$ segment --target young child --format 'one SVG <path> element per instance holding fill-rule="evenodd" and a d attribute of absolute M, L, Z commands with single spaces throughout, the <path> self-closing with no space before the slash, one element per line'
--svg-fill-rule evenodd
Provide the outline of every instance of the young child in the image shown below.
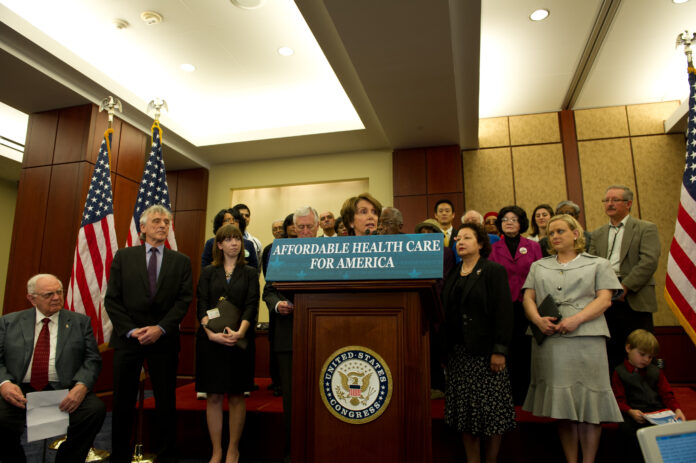
<path fill-rule="evenodd" d="M 636 436 L 637 429 L 651 425 L 644 417 L 643 413 L 652 412 L 663 409 L 670 409 L 674 411 L 677 419 L 685 421 L 686 419 L 663 372 L 651 362 L 659 350 L 659 343 L 653 334 L 643 329 L 639 329 L 630 333 L 626 341 L 625 349 L 628 355 L 624 363 L 616 367 L 612 376 L 612 388 L 619 407 L 624 417 L 624 422 L 619 425 L 619 437 L 629 458 L 624 461 L 642 461 L 642 457 Z"/>

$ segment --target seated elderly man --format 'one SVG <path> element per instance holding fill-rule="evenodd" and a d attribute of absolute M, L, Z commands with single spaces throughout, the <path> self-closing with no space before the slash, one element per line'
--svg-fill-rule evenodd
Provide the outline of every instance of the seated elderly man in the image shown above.
<path fill-rule="evenodd" d="M 402 230 L 403 224 L 403 217 L 401 212 L 397 209 L 393 207 L 386 207 L 383 208 L 378 222 L 377 233 L 383 235 L 403 234 Z"/>
<path fill-rule="evenodd" d="M 0 462 L 27 462 L 20 440 L 26 421 L 26 393 L 35 391 L 68 389 L 68 394 L 58 407 L 69 414 L 68 438 L 59 448 L 55 459 L 57 463 L 84 462 L 96 435 L 100 431 L 106 412 L 105 404 L 91 391 L 98 377 L 101 367 L 101 359 L 93 333 L 89 317 L 63 309 L 63 288 L 61 283 L 54 275 L 40 274 L 31 278 L 27 284 L 27 297 L 34 307 L 21 311 L 8 314 L 0 318 L 0 425 Z"/>

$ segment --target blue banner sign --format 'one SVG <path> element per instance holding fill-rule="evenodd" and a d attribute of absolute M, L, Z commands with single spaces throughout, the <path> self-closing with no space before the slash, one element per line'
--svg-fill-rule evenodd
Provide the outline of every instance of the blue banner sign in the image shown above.
<path fill-rule="evenodd" d="M 349 280 L 391 280 L 443 278 L 443 237 L 438 234 L 402 234 L 400 235 L 384 235 L 331 237 L 295 239 L 276 239 L 273 243 L 266 275 L 266 281 L 326 281 Z"/>

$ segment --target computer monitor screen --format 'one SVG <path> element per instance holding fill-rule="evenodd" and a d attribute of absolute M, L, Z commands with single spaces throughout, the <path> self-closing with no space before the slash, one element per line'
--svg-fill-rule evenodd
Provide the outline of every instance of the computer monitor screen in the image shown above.
<path fill-rule="evenodd" d="M 663 463 L 693 462 L 696 461 L 696 432 L 671 435 L 657 436 L 656 440 Z"/>

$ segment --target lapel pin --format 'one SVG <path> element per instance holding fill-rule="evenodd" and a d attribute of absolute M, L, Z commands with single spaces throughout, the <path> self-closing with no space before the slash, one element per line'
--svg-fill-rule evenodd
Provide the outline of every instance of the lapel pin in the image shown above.
<path fill-rule="evenodd" d="M 520 254 L 524 255 L 528 252 L 526 247 L 520 247 L 519 250 Z"/>

